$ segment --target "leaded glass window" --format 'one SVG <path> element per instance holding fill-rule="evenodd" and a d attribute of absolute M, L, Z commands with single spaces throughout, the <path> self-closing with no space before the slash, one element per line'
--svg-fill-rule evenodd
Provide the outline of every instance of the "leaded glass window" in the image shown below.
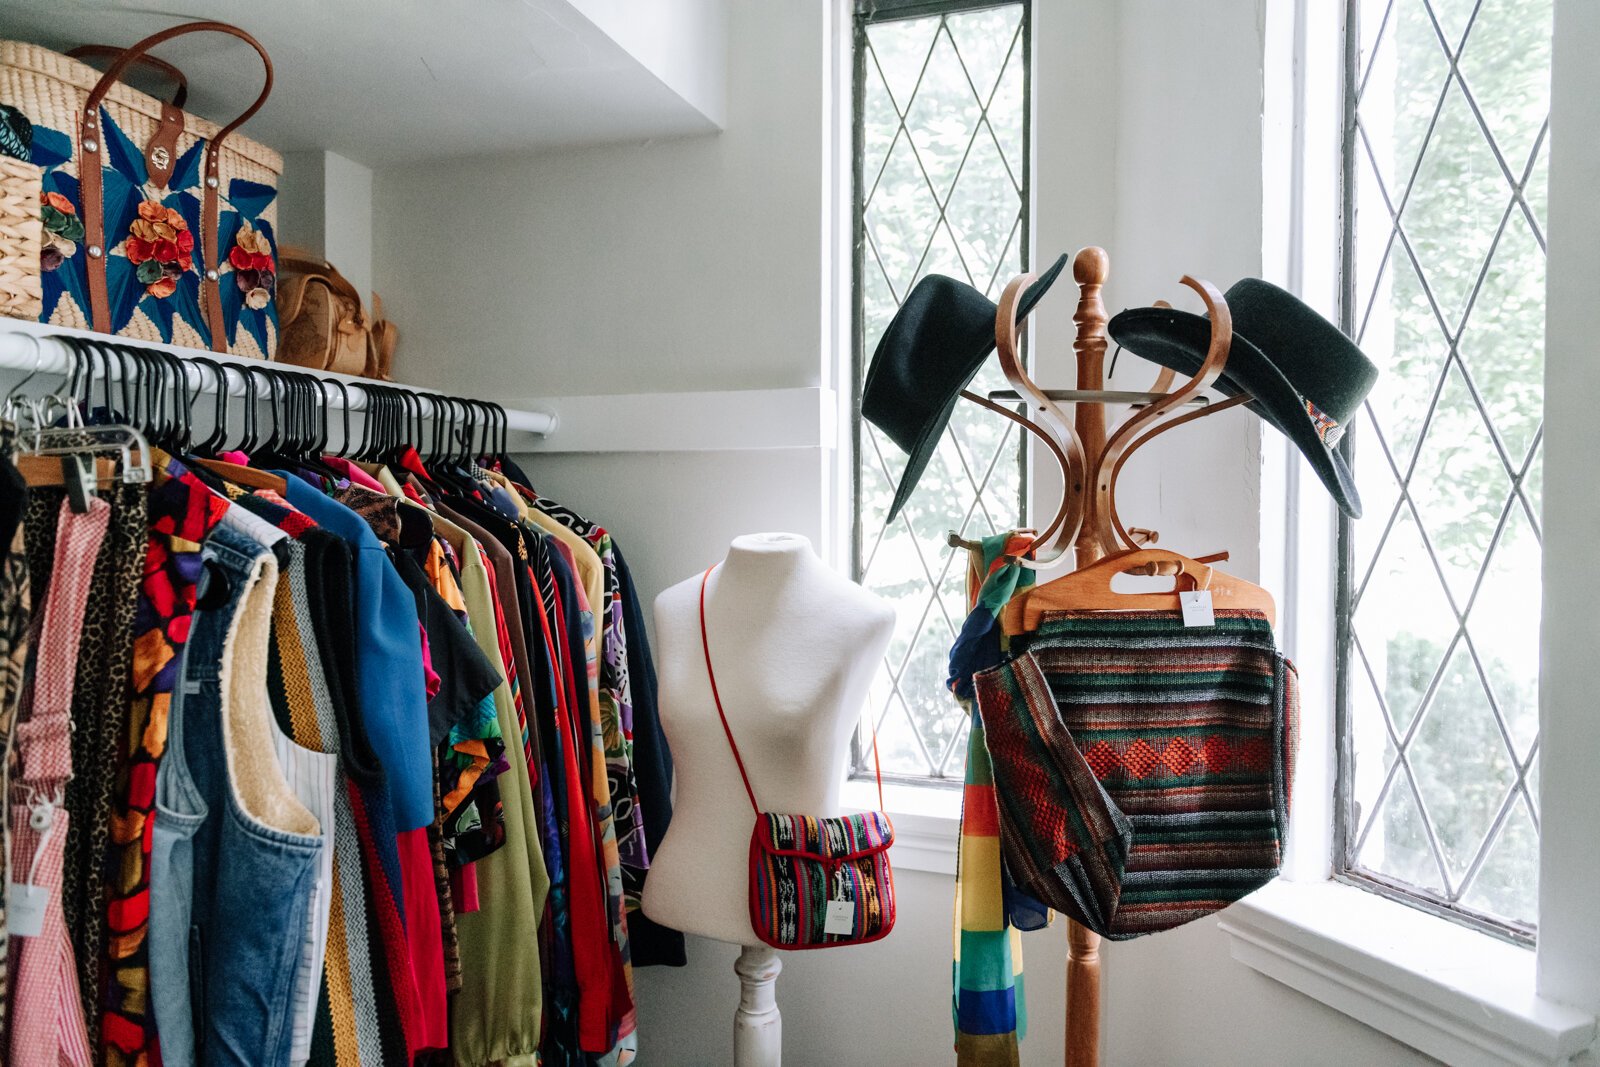
<path fill-rule="evenodd" d="M 1008 280 L 1029 264 L 1028 98 L 1029 9 L 1027 3 L 862 1 L 855 16 L 854 282 L 857 401 L 868 361 L 884 329 L 915 281 L 932 272 L 951 275 L 996 298 Z M 857 419 L 854 560 L 857 580 L 896 606 L 896 635 L 877 673 L 867 711 L 877 727 L 881 763 L 886 775 L 960 779 L 966 719 L 944 686 L 947 652 L 965 614 L 963 553 L 946 544 L 950 530 L 970 539 L 1014 527 L 1023 519 L 1023 449 L 1012 424 L 969 404 L 957 403 L 951 423 L 910 501 L 892 524 L 885 521 L 906 457 L 873 426 Z M 1005 387 L 993 359 L 975 380 L 974 390 Z M 870 769 L 870 751 L 858 745 L 857 770 Z"/>
<path fill-rule="evenodd" d="M 1350 441 L 1366 517 L 1342 524 L 1341 744 L 1337 864 L 1343 876 L 1514 938 L 1531 938 L 1537 920 L 1541 439 L 1551 0 L 1350 0 L 1348 28 L 1344 324 L 1384 372 Z"/>

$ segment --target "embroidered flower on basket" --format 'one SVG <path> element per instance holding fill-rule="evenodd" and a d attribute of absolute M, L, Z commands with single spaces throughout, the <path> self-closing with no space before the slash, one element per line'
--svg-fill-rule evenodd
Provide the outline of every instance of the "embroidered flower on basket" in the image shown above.
<path fill-rule="evenodd" d="M 41 271 L 55 271 L 63 262 L 76 254 L 77 244 L 84 236 L 84 225 L 73 204 L 68 198 L 56 192 L 46 191 L 41 196 L 41 217 L 43 225 L 43 242 L 41 256 Z"/>
<path fill-rule="evenodd" d="M 235 283 L 244 295 L 245 306 L 258 310 L 266 308 L 272 301 L 275 290 L 275 265 L 270 242 L 264 234 L 246 224 L 242 224 L 229 255 L 229 262 L 233 266 Z"/>
<path fill-rule="evenodd" d="M 177 281 L 193 264 L 194 237 L 180 213 L 155 201 L 145 200 L 138 206 L 138 218 L 131 223 L 126 252 L 129 261 L 135 265 L 137 277 L 151 297 L 164 298 L 176 291 Z"/>

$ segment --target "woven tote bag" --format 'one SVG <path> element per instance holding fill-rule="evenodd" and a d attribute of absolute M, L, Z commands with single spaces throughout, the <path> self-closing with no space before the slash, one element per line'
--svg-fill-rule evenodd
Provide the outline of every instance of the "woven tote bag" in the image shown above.
<path fill-rule="evenodd" d="M 1297 674 L 1291 663 L 1276 650 L 1269 621 L 1258 611 L 1218 610 L 1212 627 L 1186 627 L 1177 612 L 1049 612 L 1023 651 L 973 678 L 998 798 L 1002 854 L 1009 873 L 1028 894 L 1110 940 L 1124 940 L 1172 928 L 1214 913 L 1272 880 L 1279 870 L 1288 823 L 1298 724 Z"/>
<path fill-rule="evenodd" d="M 277 153 L 234 132 L 263 105 L 272 85 L 272 67 L 264 49 L 246 32 L 221 22 L 194 22 L 156 33 L 120 52 L 104 73 L 65 55 L 23 42 L 0 41 L 0 101 L 19 109 L 33 124 L 31 163 L 42 169 L 39 321 L 111 334 L 266 359 L 277 347 L 275 199 L 283 162 Z M 122 73 L 149 49 L 174 37 L 200 32 L 225 34 L 246 42 L 260 56 L 266 72 L 260 95 L 244 113 L 222 127 L 118 82 Z"/>

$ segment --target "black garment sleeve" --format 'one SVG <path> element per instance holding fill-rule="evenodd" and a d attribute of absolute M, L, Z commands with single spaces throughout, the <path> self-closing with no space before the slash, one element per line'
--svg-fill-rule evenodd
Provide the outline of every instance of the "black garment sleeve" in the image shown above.
<path fill-rule="evenodd" d="M 645 843 L 652 857 L 659 847 L 672 817 L 671 791 L 673 764 L 670 749 L 659 720 L 656 677 L 640 599 L 619 545 L 613 535 L 612 546 L 622 600 L 633 716 L 634 768 L 644 820 Z M 684 934 L 651 921 L 641 910 L 629 915 L 629 930 L 634 966 L 684 966 L 686 962 Z"/>
<path fill-rule="evenodd" d="M 446 740 L 453 726 L 471 719 L 482 700 L 500 684 L 501 678 L 460 619 L 434 588 L 424 571 L 407 550 L 391 548 L 389 555 L 401 577 L 415 598 L 418 615 L 427 636 L 429 662 L 440 680 L 440 689 L 428 703 L 430 743 L 435 748 Z"/>

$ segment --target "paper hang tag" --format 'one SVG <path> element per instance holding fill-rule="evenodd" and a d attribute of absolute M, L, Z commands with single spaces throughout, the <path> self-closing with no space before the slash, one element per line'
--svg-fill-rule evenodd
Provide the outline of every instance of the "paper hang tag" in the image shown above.
<path fill-rule="evenodd" d="M 1206 589 L 1178 593 L 1185 627 L 1214 627 L 1215 621 L 1211 590 Z"/>
<path fill-rule="evenodd" d="M 46 910 L 50 897 L 50 891 L 46 887 L 24 883 L 8 882 L 6 888 L 6 928 L 9 936 L 19 938 L 40 936 L 43 931 Z"/>
<path fill-rule="evenodd" d="M 855 902 L 834 900 L 827 903 L 823 933 L 830 935 L 848 935 L 853 931 L 855 910 Z"/>

